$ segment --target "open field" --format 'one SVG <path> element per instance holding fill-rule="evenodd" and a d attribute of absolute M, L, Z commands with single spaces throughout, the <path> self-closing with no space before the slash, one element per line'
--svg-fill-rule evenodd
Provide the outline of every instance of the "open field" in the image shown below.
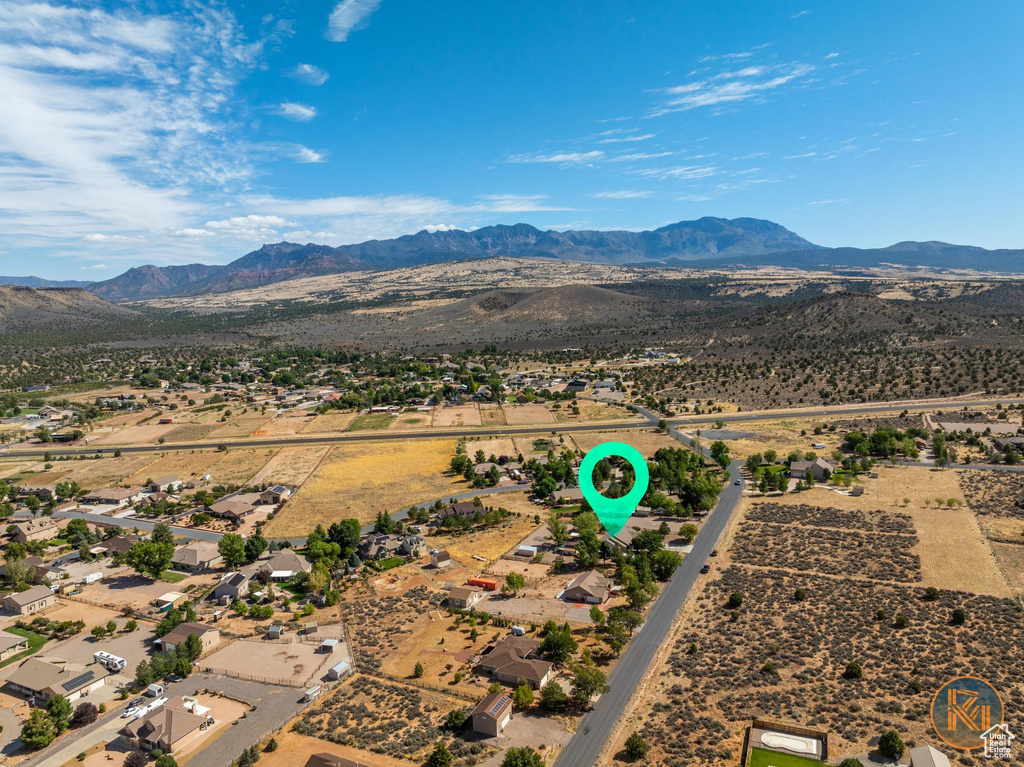
<path fill-rule="evenodd" d="M 474 555 L 482 557 L 489 563 L 498 559 L 525 537 L 538 527 L 533 516 L 539 513 L 546 519 L 542 509 L 529 501 L 525 491 L 521 493 L 506 493 L 496 496 L 480 498 L 485 506 L 503 507 L 520 516 L 514 516 L 497 526 L 456 536 L 430 536 L 427 541 L 432 548 L 447 549 L 456 561 L 464 563 L 471 563 L 478 568 L 483 567 L 486 563 L 473 560 Z"/>
<path fill-rule="evenodd" d="M 532 425 L 554 423 L 555 419 L 551 411 L 543 405 L 537 404 L 505 404 L 502 408 L 506 423 L 510 425 Z"/>
<path fill-rule="evenodd" d="M 481 417 L 478 405 L 474 404 L 458 405 L 447 407 L 440 406 L 434 408 L 432 423 L 433 427 L 448 427 L 481 426 Z"/>
<path fill-rule="evenodd" d="M 471 457 L 474 456 L 477 450 L 482 450 L 487 457 L 493 455 L 497 457 L 506 456 L 514 460 L 518 453 L 518 449 L 512 437 L 496 438 L 468 439 L 465 444 L 467 452 Z"/>
<path fill-rule="evenodd" d="M 432 413 L 428 411 L 413 411 L 411 412 L 404 412 L 397 415 L 387 428 L 391 430 L 402 431 L 416 430 L 430 428 L 432 419 Z"/>
<path fill-rule="evenodd" d="M 339 432 L 347 430 L 358 414 L 355 412 L 346 413 L 337 411 L 333 411 L 328 413 L 316 416 L 302 428 L 302 433 L 307 434 L 315 434 Z"/>
<path fill-rule="evenodd" d="M 156 444 L 161 437 L 165 439 L 177 428 L 177 424 L 161 424 L 150 422 L 145 424 L 133 425 L 112 433 L 104 435 L 92 442 L 92 444 L 107 445 L 141 445 Z"/>
<path fill-rule="evenodd" d="M 414 503 L 439 497 L 465 489 L 464 480 L 445 475 L 454 450 L 454 440 L 431 440 L 357 443 L 334 446 L 320 465 L 282 511 L 268 526 L 265 534 L 276 537 L 289 537 L 307 534 L 319 523 L 326 525 L 346 517 L 354 517 L 365 523 L 373 520 L 379 511 L 394 512 Z"/>
<path fill-rule="evenodd" d="M 192 442 L 205 440 L 215 431 L 220 427 L 215 423 L 186 423 L 179 426 L 165 436 L 168 442 Z"/>
<path fill-rule="evenodd" d="M 394 417 L 391 413 L 376 413 L 374 414 L 365 414 L 357 416 L 352 422 L 349 427 L 348 431 L 358 431 L 384 429 L 390 425 Z"/>
<path fill-rule="evenodd" d="M 251 436 L 253 432 L 261 429 L 269 420 L 268 416 L 257 411 L 251 411 L 247 413 L 231 416 L 227 421 L 209 434 L 211 440 L 239 438 Z"/>
<path fill-rule="evenodd" d="M 307 479 L 330 449 L 330 446 L 295 446 L 283 448 L 260 468 L 250 481 L 254 484 L 269 482 L 299 486 Z"/>
<path fill-rule="evenodd" d="M 489 403 L 480 405 L 480 410 L 481 424 L 484 426 L 505 426 L 507 423 L 503 408 L 500 404 L 493 404 Z"/>
<path fill-rule="evenodd" d="M 318 416 L 310 410 L 299 410 L 295 411 L 288 411 L 267 421 L 254 430 L 251 435 L 252 437 L 294 436 L 300 433 Z"/>
<path fill-rule="evenodd" d="M 653 428 L 619 431 L 613 432 L 580 432 L 572 434 L 572 439 L 583 451 L 588 451 L 602 443 L 610 441 L 616 441 L 625 443 L 634 447 L 646 457 L 652 457 L 657 450 L 663 448 L 679 448 L 681 443 L 667 435 L 656 432 Z"/>

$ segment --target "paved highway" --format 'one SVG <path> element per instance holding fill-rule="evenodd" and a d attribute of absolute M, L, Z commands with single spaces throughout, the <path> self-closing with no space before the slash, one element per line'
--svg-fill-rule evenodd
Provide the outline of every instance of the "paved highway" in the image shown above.
<path fill-rule="evenodd" d="M 280 439 L 268 438 L 239 440 L 222 443 L 230 448 L 245 447 L 278 447 L 331 444 L 347 442 L 434 439 L 441 437 L 485 437 L 538 434 L 548 434 L 553 431 L 566 432 L 627 430 L 649 425 L 643 421 L 582 424 L 554 424 L 532 427 L 513 427 L 453 429 L 426 429 L 415 432 L 366 431 Z M 671 424 L 683 426 L 700 426 L 719 422 L 756 421 L 883 413 L 904 408 L 915 411 L 1022 403 L 1024 399 L 1008 398 L 928 401 L 900 401 L 859 405 L 841 405 L 805 410 L 775 410 L 681 416 L 667 419 Z M 117 450 L 123 454 L 217 449 L 219 444 L 208 442 L 126 446 L 113 445 L 68 447 L 53 445 L 44 449 L 37 448 L 22 450 L 11 447 L 0 449 L 0 456 L 37 457 L 50 456 L 110 454 Z M 642 408 L 637 408 L 653 424 L 660 418 Z"/>

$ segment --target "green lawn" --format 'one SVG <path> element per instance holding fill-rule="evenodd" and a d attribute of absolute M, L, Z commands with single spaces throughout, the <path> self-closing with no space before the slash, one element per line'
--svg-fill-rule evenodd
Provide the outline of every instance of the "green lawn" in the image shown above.
<path fill-rule="evenodd" d="M 29 649 L 11 657 L 0 663 L 0 668 L 16 662 L 38 651 L 48 640 L 46 636 L 15 627 L 11 627 L 4 630 L 10 633 L 25 638 L 29 640 Z"/>
<path fill-rule="evenodd" d="M 182 581 L 187 577 L 186 574 L 169 570 L 164 570 L 160 576 L 160 580 L 170 583 L 177 583 Z"/>
<path fill-rule="evenodd" d="M 806 758 L 754 747 L 752 750 L 750 759 L 747 767 L 809 767 L 813 765 L 821 767 L 823 763 L 819 760 Z"/>
<path fill-rule="evenodd" d="M 366 414 L 358 416 L 350 425 L 348 430 L 351 431 L 381 429 L 386 428 L 390 423 L 393 417 L 391 413 L 378 413 L 376 414 Z"/>
<path fill-rule="evenodd" d="M 404 564 L 404 559 L 394 556 L 377 561 L 372 565 L 382 572 Z"/>

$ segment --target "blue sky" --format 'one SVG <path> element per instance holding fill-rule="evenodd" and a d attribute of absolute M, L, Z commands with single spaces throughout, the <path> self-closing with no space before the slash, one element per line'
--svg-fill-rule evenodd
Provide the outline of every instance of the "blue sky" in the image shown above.
<path fill-rule="evenodd" d="M 873 247 L 908 239 L 935 239 L 993 247 L 1024 247 L 1021 143 L 1024 18 L 1017 2 L 623 2 L 413 2 L 393 0 L 294 0 L 283 2 L 6 2 L 0 4 L 0 274 L 103 280 L 139 263 L 225 263 L 264 243 L 286 239 L 335 245 L 432 228 L 527 222 L 543 228 L 643 229 L 707 215 L 771 218 L 819 244 Z"/>

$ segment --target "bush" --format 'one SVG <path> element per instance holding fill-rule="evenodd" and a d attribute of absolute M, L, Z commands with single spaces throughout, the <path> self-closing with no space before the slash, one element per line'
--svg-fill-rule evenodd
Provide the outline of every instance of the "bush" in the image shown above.
<path fill-rule="evenodd" d="M 729 608 L 734 609 L 738 608 L 742 605 L 743 601 L 743 595 L 734 591 L 729 597 L 727 603 Z"/>
<path fill-rule="evenodd" d="M 424 674 L 424 668 L 422 663 L 418 662 L 415 665 L 413 673 L 414 678 L 421 678 Z"/>
<path fill-rule="evenodd" d="M 72 727 L 78 727 L 95 722 L 98 717 L 100 712 L 96 706 L 90 702 L 82 702 L 74 710 L 71 722 Z"/>
<path fill-rule="evenodd" d="M 879 752 L 884 756 L 890 759 L 897 760 L 902 756 L 905 750 L 905 746 L 898 732 L 894 730 L 888 730 L 881 735 L 879 739 L 878 748 Z"/>
<path fill-rule="evenodd" d="M 966 621 L 966 615 L 965 611 L 961 608 L 957 608 L 952 611 L 951 620 L 952 625 L 963 625 Z"/>
<path fill-rule="evenodd" d="M 862 767 L 862 764 L 860 760 L 853 758 L 847 758 L 840 762 L 838 767 Z"/>
<path fill-rule="evenodd" d="M 845 679 L 854 680 L 861 679 L 863 676 L 863 670 L 859 663 L 852 661 L 847 664 L 843 675 Z"/>
<path fill-rule="evenodd" d="M 807 596 L 806 591 L 802 588 L 797 588 L 794 593 L 794 599 L 797 601 L 802 601 L 806 600 Z"/>
<path fill-rule="evenodd" d="M 633 732 L 627 739 L 625 745 L 625 751 L 628 758 L 632 761 L 637 761 L 643 758 L 647 754 L 649 747 L 644 738 L 637 732 Z"/>
<path fill-rule="evenodd" d="M 469 719 L 466 713 L 463 709 L 452 709 L 446 717 L 445 727 L 454 732 L 461 730 Z"/>
<path fill-rule="evenodd" d="M 133 751 L 128 755 L 123 764 L 123 767 L 146 767 L 149 760 L 145 753 L 138 751 Z"/>
<path fill-rule="evenodd" d="M 909 619 L 906 615 L 902 614 L 896 614 L 894 621 L 894 626 L 899 629 L 907 628 L 910 623 Z"/>

